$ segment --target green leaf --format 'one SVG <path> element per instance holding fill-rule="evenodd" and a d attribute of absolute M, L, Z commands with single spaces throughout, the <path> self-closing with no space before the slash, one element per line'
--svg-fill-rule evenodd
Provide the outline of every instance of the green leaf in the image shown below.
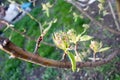
<path fill-rule="evenodd" d="M 89 25 L 87 24 L 83 24 L 82 27 L 85 27 L 83 28 L 88 29 L 89 27 Z"/>
<path fill-rule="evenodd" d="M 103 43 L 101 41 L 99 44 L 99 48 L 101 49 L 103 45 Z"/>
<path fill-rule="evenodd" d="M 105 3 L 105 0 L 97 0 L 101 3 Z"/>
<path fill-rule="evenodd" d="M 45 4 L 42 3 L 42 10 L 44 10 L 48 18 L 49 16 L 49 10 L 53 5 L 52 6 L 49 2 Z"/>
<path fill-rule="evenodd" d="M 100 10 L 100 11 L 104 10 L 104 8 L 103 4 L 99 3 L 98 6 L 98 7 Z"/>
<path fill-rule="evenodd" d="M 74 12 L 73 13 L 75 23 L 78 19 L 79 15 Z"/>
<path fill-rule="evenodd" d="M 80 40 L 81 34 L 79 34 L 76 38 L 76 42 L 78 42 Z"/>
<path fill-rule="evenodd" d="M 81 26 L 85 29 L 84 30 L 80 35 L 83 35 L 89 27 L 89 25 L 88 24 L 84 24 Z"/>
<path fill-rule="evenodd" d="M 95 53 L 100 51 L 98 50 L 100 50 L 102 46 L 102 42 L 98 43 L 100 42 L 95 41 L 91 41 L 90 47 L 94 52 Z"/>
<path fill-rule="evenodd" d="M 50 10 L 46 10 L 46 14 L 48 18 L 50 16 L 49 11 Z"/>
<path fill-rule="evenodd" d="M 109 14 L 111 14 L 106 10 L 103 11 L 103 16 L 105 16 Z"/>
<path fill-rule="evenodd" d="M 103 52 L 111 48 L 109 47 L 104 47 L 106 48 L 102 48 L 98 51 L 100 52 Z"/>
<path fill-rule="evenodd" d="M 93 37 L 88 35 L 84 35 L 80 37 L 80 41 L 87 41 L 93 38 Z"/>
<path fill-rule="evenodd" d="M 72 71 L 74 72 L 76 69 L 76 65 L 75 56 L 71 53 L 69 51 L 68 56 L 71 62 L 72 66 Z"/>

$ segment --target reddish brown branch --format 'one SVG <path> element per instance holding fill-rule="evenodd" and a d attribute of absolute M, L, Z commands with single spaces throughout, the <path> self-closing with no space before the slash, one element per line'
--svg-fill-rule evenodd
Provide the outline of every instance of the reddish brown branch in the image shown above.
<path fill-rule="evenodd" d="M 43 40 L 43 36 L 39 36 L 38 40 L 37 40 L 35 48 L 33 53 L 36 54 L 40 46 L 41 41 Z"/>
<path fill-rule="evenodd" d="M 41 57 L 41 56 L 31 53 L 28 52 L 23 50 L 23 49 L 20 48 L 13 44 L 12 42 L 5 38 L 1 37 L 0 38 L 0 49 L 4 51 L 9 54 L 11 55 L 9 56 L 16 58 L 29 62 L 34 63 L 40 65 L 52 67 L 65 68 L 71 68 L 71 64 L 70 62 L 66 62 L 54 60 L 49 59 Z M 77 63 L 77 67 L 81 67 L 79 68 L 86 67 L 90 67 L 99 66 L 105 64 L 109 62 L 116 56 L 119 51 L 120 53 L 120 50 L 117 50 L 111 54 L 106 58 L 102 60 L 95 62 L 79 62 Z"/>

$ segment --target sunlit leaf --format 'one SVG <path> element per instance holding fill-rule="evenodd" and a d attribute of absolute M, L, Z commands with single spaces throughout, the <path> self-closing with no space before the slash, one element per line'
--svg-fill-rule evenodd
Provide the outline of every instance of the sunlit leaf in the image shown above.
<path fill-rule="evenodd" d="M 106 48 L 101 48 L 99 51 L 99 52 L 103 52 L 110 49 L 110 47 L 104 47 Z"/>
<path fill-rule="evenodd" d="M 68 36 L 68 37 L 71 43 L 76 43 L 76 36 L 77 36 L 74 30 L 75 29 L 71 29 L 67 32 Z"/>
<path fill-rule="evenodd" d="M 108 13 L 105 9 L 103 12 L 103 16 L 105 16 L 109 14 L 109 11 Z"/>
<path fill-rule="evenodd" d="M 88 35 L 84 35 L 80 37 L 80 41 L 87 41 L 92 39 L 93 37 Z"/>
<path fill-rule="evenodd" d="M 94 52 L 95 53 L 99 51 L 100 47 L 100 43 L 96 41 L 91 41 L 90 47 Z"/>
<path fill-rule="evenodd" d="M 53 22 L 50 22 L 47 28 L 46 27 L 41 35 L 42 36 L 43 36 L 48 32 L 51 27 Z"/>
<path fill-rule="evenodd" d="M 50 15 L 49 14 L 49 10 L 46 10 L 46 14 L 48 18 Z"/>
<path fill-rule="evenodd" d="M 70 42 L 69 44 L 69 39 L 67 35 L 67 33 L 60 31 L 62 32 L 58 32 L 54 33 L 53 38 L 53 40 L 56 46 L 61 49 L 65 51 L 68 47 L 69 49 Z"/>
<path fill-rule="evenodd" d="M 54 5 L 51 5 L 48 1 L 46 4 L 48 8 L 50 8 Z"/>
<path fill-rule="evenodd" d="M 105 0 L 97 0 L 101 3 L 105 3 Z"/>
<path fill-rule="evenodd" d="M 42 10 L 48 10 L 48 6 L 47 8 L 46 4 L 42 4 Z"/>
<path fill-rule="evenodd" d="M 102 40 L 99 44 L 99 49 L 102 48 L 103 45 Z"/>
<path fill-rule="evenodd" d="M 76 69 L 76 64 L 75 57 L 72 53 L 68 52 L 68 56 L 71 62 L 72 66 L 72 71 L 74 72 Z"/>
<path fill-rule="evenodd" d="M 73 15 L 75 23 L 78 19 L 79 15 L 77 15 L 74 11 Z"/>
<path fill-rule="evenodd" d="M 103 4 L 99 3 L 101 4 L 98 4 L 98 9 L 99 7 L 100 11 L 104 10 Z"/>
<path fill-rule="evenodd" d="M 47 10 L 53 6 L 53 4 L 52 6 L 49 2 L 45 4 L 42 4 L 42 8 L 43 10 Z"/>
<path fill-rule="evenodd" d="M 42 4 L 42 11 L 43 9 L 48 17 L 49 17 L 49 7 L 50 9 L 53 5 L 52 6 L 49 2 L 45 4 Z"/>
<path fill-rule="evenodd" d="M 80 39 L 81 35 L 78 35 L 76 38 L 77 43 Z"/>
<path fill-rule="evenodd" d="M 89 25 L 87 24 L 83 24 L 82 27 L 85 27 L 83 28 L 88 29 L 89 27 Z"/>
<path fill-rule="evenodd" d="M 57 21 L 57 19 L 54 19 L 53 23 L 56 23 Z"/>
<path fill-rule="evenodd" d="M 77 62 L 81 62 L 83 60 L 79 57 L 81 56 L 75 56 L 76 63 Z"/>

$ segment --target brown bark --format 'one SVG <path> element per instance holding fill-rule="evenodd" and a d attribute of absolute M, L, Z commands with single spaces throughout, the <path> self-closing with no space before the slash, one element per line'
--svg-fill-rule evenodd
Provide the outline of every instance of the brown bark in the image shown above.
<path fill-rule="evenodd" d="M 20 48 L 14 44 L 9 40 L 6 38 L 0 37 L 0 49 L 4 51 L 10 55 L 12 57 L 16 58 L 29 62 L 40 65 L 51 67 L 66 68 L 71 68 L 71 64 L 70 62 L 66 62 L 54 60 L 50 59 L 44 58 L 38 55 L 25 51 L 21 48 Z M 95 62 L 77 62 L 77 67 L 81 68 L 84 67 L 92 67 L 99 66 L 105 64 L 109 62 L 116 56 L 118 52 L 120 52 L 119 48 L 118 50 L 115 50 L 115 52 L 111 53 L 108 57 L 102 60 Z"/>

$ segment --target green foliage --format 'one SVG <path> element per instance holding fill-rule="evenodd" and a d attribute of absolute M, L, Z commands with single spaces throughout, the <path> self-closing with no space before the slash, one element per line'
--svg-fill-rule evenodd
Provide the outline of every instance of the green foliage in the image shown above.
<path fill-rule="evenodd" d="M 80 41 L 87 41 L 92 39 L 94 37 L 92 37 L 88 35 L 83 35 L 82 37 L 81 35 Z"/>
<path fill-rule="evenodd" d="M 19 75 L 20 77 L 22 75 L 21 68 L 17 66 L 21 66 L 20 65 L 21 62 L 18 60 L 13 59 L 10 59 L 6 60 L 6 61 L 0 73 L 1 75 L 0 76 L 2 79 L 3 80 L 9 80 L 7 79 L 12 80 L 19 80 L 20 79 Z M 24 77 L 23 76 L 23 78 L 24 78 Z M 21 79 L 22 79 L 22 78 L 21 77 Z"/>
<path fill-rule="evenodd" d="M 42 79 L 45 80 L 52 80 L 57 79 L 58 72 L 54 69 L 52 68 L 47 68 L 44 73 L 44 75 L 42 75 Z"/>
<path fill-rule="evenodd" d="M 78 50 L 77 46 L 80 41 L 90 41 L 88 40 L 92 39 L 92 37 L 87 35 L 83 35 L 86 31 L 86 27 L 83 32 L 81 34 L 77 35 L 76 36 L 76 32 L 72 29 L 70 29 L 70 30 L 66 32 L 62 32 L 62 31 L 54 33 L 53 38 L 53 40 L 56 46 L 64 51 L 65 54 L 67 54 L 71 62 L 73 72 L 74 71 L 76 70 L 76 62 L 81 61 L 83 57 L 80 53 L 79 55 L 79 52 L 76 50 Z M 73 49 L 69 47 L 73 45 L 72 44 L 74 44 Z M 71 53 L 70 49 L 71 50 L 75 51 Z"/>
<path fill-rule="evenodd" d="M 102 48 L 103 46 L 102 42 L 100 42 L 100 43 L 96 41 L 91 41 L 90 47 L 94 52 L 95 53 L 99 52 L 103 52 L 109 49 L 111 48 L 109 47 Z"/>
<path fill-rule="evenodd" d="M 49 8 L 51 8 L 53 6 L 48 2 L 44 4 L 42 2 L 42 11 L 43 9 L 46 14 L 48 18 L 49 16 Z"/>
<path fill-rule="evenodd" d="M 68 52 L 70 53 L 67 53 L 72 65 L 72 71 L 74 72 L 76 69 L 76 62 L 75 57 L 72 53 Z"/>

